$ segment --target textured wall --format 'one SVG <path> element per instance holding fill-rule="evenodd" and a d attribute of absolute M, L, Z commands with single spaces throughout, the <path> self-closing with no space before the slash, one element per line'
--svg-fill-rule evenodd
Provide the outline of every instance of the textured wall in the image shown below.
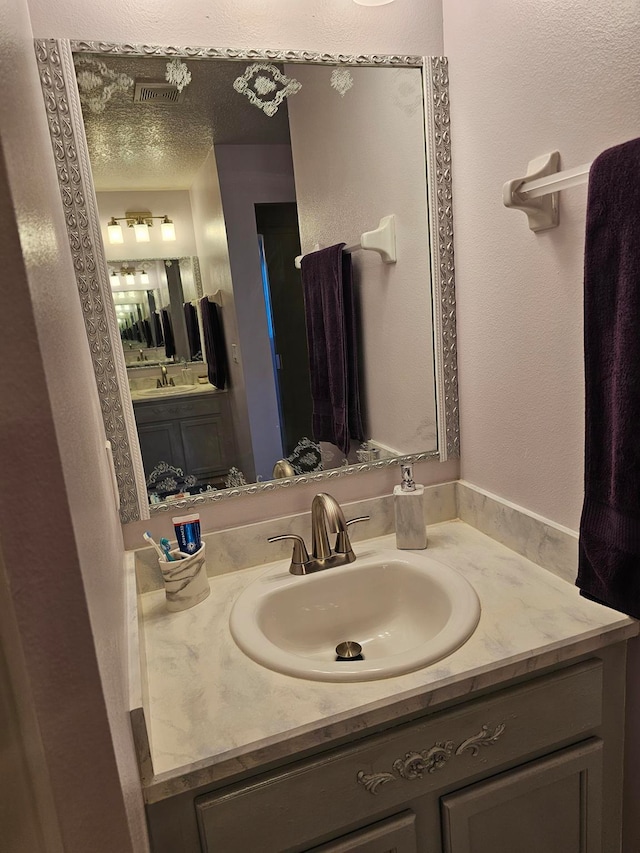
<path fill-rule="evenodd" d="M 502 206 L 502 182 L 523 175 L 529 159 L 558 148 L 565 168 L 591 161 L 600 151 L 638 135 L 640 128 L 640 66 L 637 55 L 640 32 L 637 4 L 622 0 L 577 0 L 561 3 L 532 3 L 521 0 L 444 0 L 445 52 L 450 56 L 462 447 L 462 476 L 468 481 L 576 530 L 582 502 L 583 438 L 582 275 L 586 187 L 561 192 L 560 228 L 536 235 L 528 229 L 525 215 Z M 637 817 L 640 782 L 637 758 L 640 752 L 638 671 L 640 652 L 634 647 L 629 668 L 625 833 L 625 853 L 640 850 L 640 822 Z"/>
<path fill-rule="evenodd" d="M 142 41 L 160 44 L 183 44 L 246 47 L 267 47 L 317 50 L 326 52 L 438 54 L 442 53 L 442 9 L 440 0 L 402 0 L 383 7 L 362 7 L 348 0 L 320 0 L 316 2 L 293 0 L 218 0 L 213 4 L 207 0 L 185 0 L 183 4 L 161 3 L 155 0 L 119 0 L 116 13 L 111 0 L 69 0 L 56 4 L 43 0 L 32 0 L 29 4 L 34 34 L 38 37 L 50 37 L 122 41 Z"/>
<path fill-rule="evenodd" d="M 290 146 L 286 145 L 217 145 L 215 149 L 226 228 L 240 338 L 240 354 L 244 374 L 256 476 L 264 480 L 270 479 L 274 464 L 283 454 L 277 397 L 263 290 L 255 211 L 255 203 L 291 202 L 296 199 Z"/>
<path fill-rule="evenodd" d="M 638 135 L 640 124 L 640 65 L 636 58 L 640 27 L 636 4 L 623 0 L 534 4 L 517 0 L 482 1 L 444 0 L 446 53 L 450 56 L 457 285 L 463 478 L 571 528 L 577 529 L 582 497 L 583 450 L 582 275 L 586 187 L 561 193 L 561 227 L 536 235 L 528 229 L 524 214 L 504 208 L 501 197 L 503 181 L 524 175 L 529 159 L 558 148 L 565 169 L 591 160 L 603 149 Z"/>
<path fill-rule="evenodd" d="M 221 313 L 227 353 L 231 353 L 230 345 L 239 340 L 238 324 L 226 231 L 215 153 L 213 147 L 197 174 L 190 189 L 190 194 L 197 251 L 199 259 L 204 293 L 210 296 L 220 289 L 223 297 L 223 307 Z M 254 466 L 243 366 L 229 358 L 229 390 L 231 409 L 239 459 L 238 467 L 252 477 Z"/>
<path fill-rule="evenodd" d="M 3 846 L 11 853 L 64 853 L 42 739 L 40 733 L 21 641 L 2 553 L 0 549 L 0 753 L 2 757 L 2 795 L 0 799 L 0 825 L 2 829 Z"/>
<path fill-rule="evenodd" d="M 2 359 L 8 369 L 1 371 L 0 460 L 0 540 L 64 846 L 66 851 L 130 851 L 127 807 L 136 838 L 144 845 L 144 819 L 127 711 L 122 534 L 114 504 L 104 447 L 104 432 L 68 246 L 25 3 L 1 2 L 0 7 L 0 68 L 4 81 L 0 110 L 3 151 L 1 252 L 5 268 L 0 303 L 3 318 Z"/>

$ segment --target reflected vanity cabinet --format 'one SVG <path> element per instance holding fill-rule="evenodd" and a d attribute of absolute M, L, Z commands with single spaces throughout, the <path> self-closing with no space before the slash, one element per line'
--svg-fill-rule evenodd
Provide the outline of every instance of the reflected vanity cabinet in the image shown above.
<path fill-rule="evenodd" d="M 228 396 L 225 391 L 197 395 L 169 397 L 165 399 L 134 400 L 134 411 L 138 432 L 145 474 L 147 478 L 161 461 L 197 477 L 197 486 L 213 485 L 224 488 L 224 480 L 230 468 L 234 463 L 235 443 Z"/>
<path fill-rule="evenodd" d="M 378 732 L 268 772 L 213 790 L 196 789 L 147 806 L 154 853 L 403 853 L 620 853 L 625 651 L 623 643 L 545 673 Z"/>

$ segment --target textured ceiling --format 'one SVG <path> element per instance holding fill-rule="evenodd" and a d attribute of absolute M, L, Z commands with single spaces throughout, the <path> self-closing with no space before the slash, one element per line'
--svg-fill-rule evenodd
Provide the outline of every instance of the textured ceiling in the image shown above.
<path fill-rule="evenodd" d="M 285 101 L 271 118 L 233 89 L 233 81 L 244 72 L 247 63 L 224 60 L 189 60 L 185 61 L 193 78 L 184 90 L 184 103 L 169 105 L 133 102 L 133 87 L 126 92 L 115 92 L 101 113 L 94 113 L 83 107 L 83 113 L 94 181 L 97 191 L 130 190 L 189 189 L 195 175 L 213 144 L 289 144 L 288 114 Z M 163 82 L 168 58 L 100 56 L 110 71 L 125 74 L 137 81 Z"/>

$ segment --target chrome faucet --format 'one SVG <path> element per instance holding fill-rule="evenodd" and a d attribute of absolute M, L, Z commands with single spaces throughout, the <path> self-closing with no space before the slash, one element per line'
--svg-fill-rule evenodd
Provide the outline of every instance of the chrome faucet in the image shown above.
<path fill-rule="evenodd" d="M 356 558 L 348 534 L 348 526 L 357 522 L 369 520 L 369 516 L 358 517 L 347 521 L 339 504 L 332 496 L 326 493 L 319 493 L 313 499 L 311 512 L 312 530 L 312 556 L 310 557 L 302 537 L 292 534 L 269 537 L 268 543 L 289 539 L 294 541 L 293 553 L 290 568 L 292 574 L 303 575 L 354 562 Z M 330 532 L 337 534 L 336 538 L 335 549 L 331 549 L 328 536 Z"/>
<path fill-rule="evenodd" d="M 159 388 L 166 387 L 171 385 L 175 385 L 173 378 L 168 378 L 166 365 L 160 365 L 161 378 L 157 380 L 157 387 Z"/>

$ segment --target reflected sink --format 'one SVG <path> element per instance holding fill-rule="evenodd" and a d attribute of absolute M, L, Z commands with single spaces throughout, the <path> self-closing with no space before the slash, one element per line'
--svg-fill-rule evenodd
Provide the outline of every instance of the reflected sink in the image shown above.
<path fill-rule="evenodd" d="M 134 396 L 153 397 L 169 396 L 174 394 L 187 393 L 194 391 L 197 387 L 193 385 L 176 385 L 174 386 L 164 386 L 155 388 L 140 390 L 133 392 Z M 203 387 L 201 390 L 205 390 Z"/>
<path fill-rule="evenodd" d="M 480 615 L 480 603 L 474 589 L 461 575 L 426 555 L 390 550 L 369 549 L 360 553 L 355 563 L 304 576 L 293 576 L 288 571 L 288 561 L 276 565 L 248 586 L 236 600 L 230 616 L 230 630 L 237 645 L 253 660 L 270 669 L 293 676 L 315 680 L 337 682 L 367 681 L 395 676 L 424 667 L 447 656 L 464 644 L 476 628 Z M 336 661 L 335 647 L 343 641 L 355 641 L 362 646 L 363 661 Z"/>

